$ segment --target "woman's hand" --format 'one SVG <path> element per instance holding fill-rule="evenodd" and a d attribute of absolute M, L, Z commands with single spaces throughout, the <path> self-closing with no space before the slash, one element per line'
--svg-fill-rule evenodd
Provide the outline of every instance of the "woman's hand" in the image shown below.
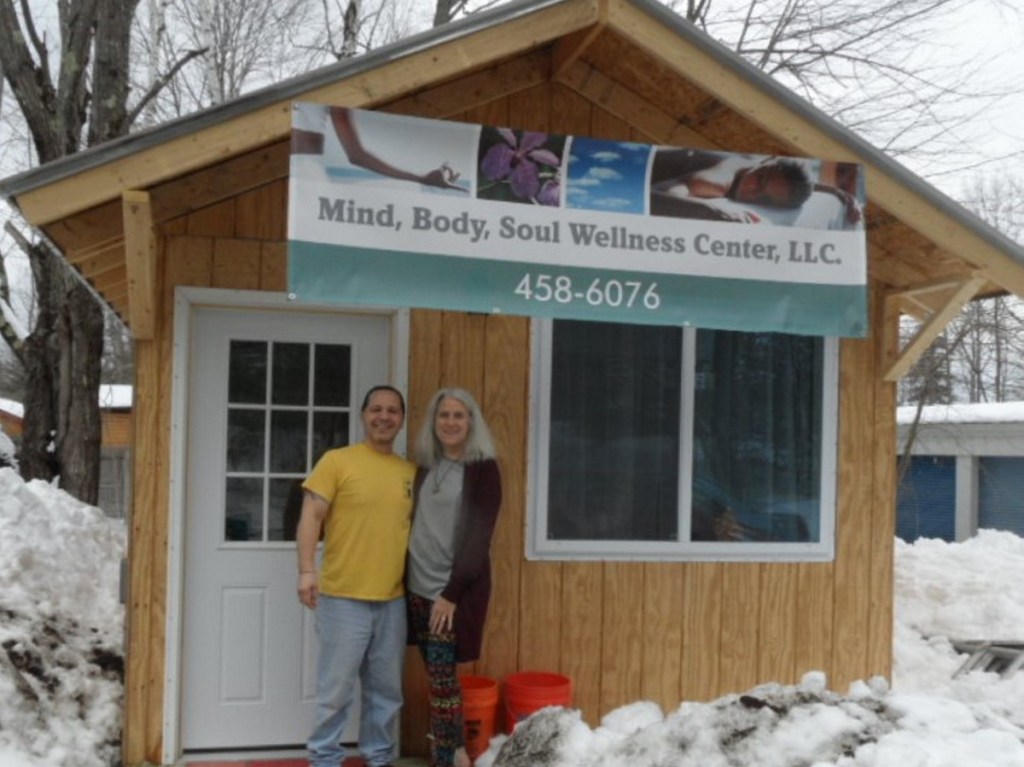
<path fill-rule="evenodd" d="M 453 630 L 453 625 L 455 608 L 455 604 L 442 597 L 438 597 L 432 606 L 429 621 L 429 629 L 431 633 L 438 634 L 450 632 Z"/>
<path fill-rule="evenodd" d="M 450 167 L 447 163 L 443 163 L 440 167 L 425 174 L 420 180 L 424 185 L 467 192 L 470 191 L 456 183 L 460 174 Z"/>

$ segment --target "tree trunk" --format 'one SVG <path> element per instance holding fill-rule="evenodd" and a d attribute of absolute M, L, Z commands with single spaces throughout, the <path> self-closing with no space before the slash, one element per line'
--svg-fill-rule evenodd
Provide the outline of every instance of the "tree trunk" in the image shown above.
<path fill-rule="evenodd" d="M 61 470 L 61 487 L 84 502 L 95 505 L 98 500 L 101 448 L 101 412 L 98 406 L 104 326 L 102 309 L 90 291 L 78 278 L 64 270 L 65 300 L 60 308 L 58 336 L 61 340 L 58 365 L 61 377 L 59 401 L 57 454 Z"/>
<path fill-rule="evenodd" d="M 25 413 L 20 460 L 20 471 L 26 479 L 60 480 L 61 487 L 84 502 L 94 504 L 98 501 L 101 430 L 101 421 L 98 403 L 103 337 L 103 315 L 101 307 L 86 286 L 41 242 L 32 247 L 31 260 L 38 292 L 37 320 L 34 330 L 25 341 L 26 384 L 23 400 Z"/>

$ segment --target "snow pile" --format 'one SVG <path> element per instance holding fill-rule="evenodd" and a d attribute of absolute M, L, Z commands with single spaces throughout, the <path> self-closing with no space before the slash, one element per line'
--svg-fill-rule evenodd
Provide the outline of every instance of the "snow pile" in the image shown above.
<path fill-rule="evenodd" d="M 0 625 L 0 739 L 0 766 L 5 767 L 97 767 L 118 761 L 123 683 L 123 610 L 118 598 L 118 580 L 125 539 L 123 523 L 109 518 L 97 508 L 81 504 L 66 493 L 41 481 L 26 483 L 10 468 L 0 468 Z"/>
<path fill-rule="evenodd" d="M 824 674 L 808 673 L 798 686 L 764 685 L 741 695 L 728 695 L 708 703 L 685 703 L 665 717 L 654 703 L 642 702 L 621 707 L 604 718 L 600 727 L 592 731 L 581 721 L 579 711 L 558 707 L 545 708 L 520 724 L 512 736 L 495 738 L 475 767 L 619 767 L 626 765 L 689 767 L 730 767 L 741 764 L 762 767 L 891 767 L 898 765 L 953 767 L 979 763 L 980 757 L 988 767 L 1021 767 L 1024 763 L 1024 730 L 957 701 L 890 694 L 883 679 L 855 685 L 846 697 L 826 690 Z"/>

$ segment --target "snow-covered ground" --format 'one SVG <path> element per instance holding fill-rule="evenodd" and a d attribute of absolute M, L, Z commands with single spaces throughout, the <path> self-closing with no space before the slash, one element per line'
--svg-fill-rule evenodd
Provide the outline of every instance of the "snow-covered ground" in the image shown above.
<path fill-rule="evenodd" d="M 520 725 L 514 738 L 497 737 L 477 767 L 830 767 L 1024 767 L 1024 671 L 1005 679 L 983 671 L 952 677 L 965 658 L 954 651 L 950 639 L 1024 640 L 1024 539 L 1008 533 L 981 531 L 977 537 L 959 545 L 927 540 L 908 545 L 896 540 L 895 668 L 891 691 L 882 680 L 864 680 L 849 690 L 831 691 L 822 673 L 811 672 L 796 686 L 769 684 L 706 703 L 687 702 L 668 712 L 642 700 L 608 713 L 600 725 L 591 729 L 573 710 L 547 709 Z M 118 568 L 124 549 L 124 525 L 43 482 L 24 483 L 12 469 L 0 469 L 0 767 L 105 767 L 116 763 L 120 726 L 123 609 L 118 597 Z"/>

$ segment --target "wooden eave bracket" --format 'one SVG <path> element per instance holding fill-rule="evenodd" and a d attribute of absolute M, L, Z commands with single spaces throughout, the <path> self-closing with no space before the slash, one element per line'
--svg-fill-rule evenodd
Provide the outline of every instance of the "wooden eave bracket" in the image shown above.
<path fill-rule="evenodd" d="M 149 192 L 136 190 L 127 190 L 122 193 L 122 210 L 123 214 L 125 259 L 128 289 L 128 323 L 136 340 L 153 340 L 155 332 L 156 294 L 156 238 L 154 233 L 152 207 Z"/>
<path fill-rule="evenodd" d="M 965 281 L 937 283 L 888 294 L 885 299 L 890 306 L 909 304 L 922 310 L 928 306 L 919 298 L 925 293 L 953 289 L 952 293 L 945 304 L 931 312 L 913 338 L 895 355 L 895 359 L 886 369 L 884 380 L 894 382 L 906 375 L 916 362 L 948 324 L 977 293 L 980 288 L 987 282 L 987 278 L 978 271 Z"/>

